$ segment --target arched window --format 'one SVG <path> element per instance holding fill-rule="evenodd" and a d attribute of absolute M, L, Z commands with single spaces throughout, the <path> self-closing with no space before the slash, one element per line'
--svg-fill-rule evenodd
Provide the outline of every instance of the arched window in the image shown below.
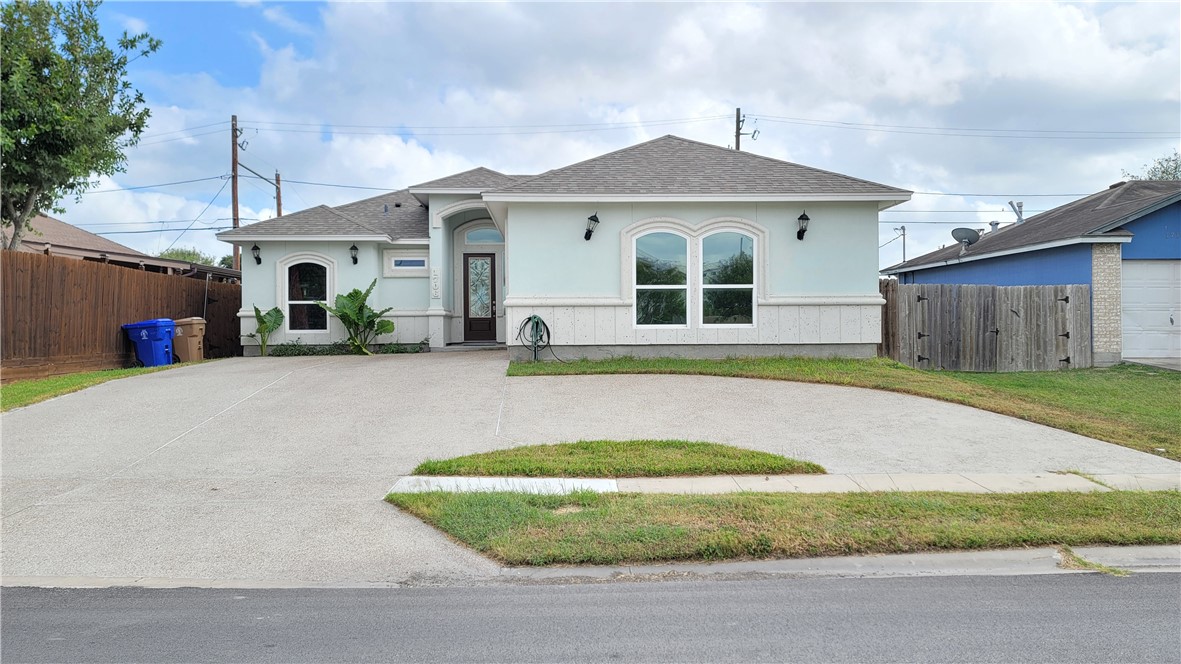
<path fill-rule="evenodd" d="M 754 238 L 743 233 L 731 231 L 722 231 L 705 236 L 701 241 L 701 289 L 702 325 L 750 325 L 754 323 L 755 300 Z"/>
<path fill-rule="evenodd" d="M 688 325 L 688 239 L 675 233 L 661 231 L 641 235 L 635 239 L 635 298 L 636 324 L 640 326 L 669 326 L 682 327 Z"/>
<path fill-rule="evenodd" d="M 479 228 L 468 231 L 465 235 L 465 240 L 466 244 L 486 244 L 503 243 L 504 239 L 501 233 L 495 227 L 486 227 L 484 228 Z"/>
<path fill-rule="evenodd" d="M 287 267 L 287 317 L 289 330 L 298 331 L 326 331 L 328 327 L 327 312 L 316 303 L 327 301 L 328 281 L 328 271 L 326 266 L 316 263 L 302 262 Z"/>

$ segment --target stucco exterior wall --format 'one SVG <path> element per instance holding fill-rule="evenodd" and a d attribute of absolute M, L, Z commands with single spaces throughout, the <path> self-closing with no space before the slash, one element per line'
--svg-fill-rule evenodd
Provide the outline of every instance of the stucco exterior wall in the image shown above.
<path fill-rule="evenodd" d="M 428 336 L 426 311 L 429 304 L 428 277 L 382 277 L 383 250 L 391 248 L 388 244 L 370 242 L 334 241 L 269 242 L 256 242 L 260 249 L 261 264 L 255 264 L 247 247 L 243 252 L 243 305 L 239 313 L 244 354 L 257 354 L 257 341 L 246 336 L 257 329 L 253 308 L 256 304 L 263 312 L 275 306 L 285 309 L 286 266 L 305 259 L 324 264 L 328 267 L 328 301 L 333 302 L 337 294 L 346 293 L 355 288 L 365 290 L 375 278 L 377 283 L 369 300 L 370 306 L 377 310 L 394 307 L 385 317 L 395 322 L 395 333 L 377 338 L 378 343 L 417 343 Z M 330 316 L 327 331 L 290 330 L 286 319 L 282 329 L 271 335 L 269 341 L 271 345 L 298 341 L 310 345 L 322 345 L 346 339 L 347 335 L 338 320 Z M 355 243 L 358 248 L 358 263 L 353 265 L 349 249 Z M 400 249 L 426 249 L 426 245 L 417 246 L 399 245 Z"/>
<path fill-rule="evenodd" d="M 1092 347 L 1095 366 L 1110 366 L 1119 362 L 1122 354 L 1122 259 L 1121 244 L 1113 243 L 1091 244 L 1092 274 Z"/>
<path fill-rule="evenodd" d="M 509 346 L 520 345 L 515 332 L 528 316 L 539 315 L 551 329 L 551 343 L 598 356 L 637 346 L 749 347 L 761 354 L 842 354 L 865 357 L 880 340 L 881 300 L 877 284 L 877 205 L 873 203 L 623 203 L 617 204 L 510 204 L 507 219 L 506 265 L 509 284 L 506 308 Z M 693 239 L 713 230 L 731 227 L 756 237 L 755 320 L 752 326 L 727 327 L 702 325 L 698 314 L 700 271 L 690 258 L 690 317 L 684 330 L 636 326 L 634 318 L 634 263 L 632 238 L 651 226 L 674 228 Z M 806 210 L 811 222 L 804 240 L 797 240 L 797 217 Z M 587 217 L 594 212 L 601 222 L 590 241 L 583 240 Z"/>

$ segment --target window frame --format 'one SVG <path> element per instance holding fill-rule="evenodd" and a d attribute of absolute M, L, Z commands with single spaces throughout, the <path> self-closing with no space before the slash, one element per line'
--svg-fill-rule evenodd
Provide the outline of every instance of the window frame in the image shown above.
<path fill-rule="evenodd" d="M 504 234 L 494 225 L 486 225 L 482 224 L 475 227 L 465 230 L 463 234 L 464 244 L 468 246 L 493 245 L 504 245 Z M 500 240 L 471 240 L 468 236 L 472 233 L 486 230 L 493 230 L 500 236 Z"/>
<path fill-rule="evenodd" d="M 317 306 L 321 300 L 296 300 L 290 299 L 291 286 L 290 279 L 290 273 L 291 269 L 304 264 L 311 265 L 322 268 L 325 272 L 324 278 L 325 284 L 325 302 L 329 301 L 328 297 L 330 291 L 328 266 L 314 260 L 299 260 L 287 264 L 284 271 L 285 275 L 284 292 L 288 294 L 285 303 L 285 321 L 289 332 L 309 333 L 316 334 L 329 332 L 331 317 L 325 311 L 325 327 L 300 329 L 291 327 L 291 323 L 294 319 L 291 308 L 294 305 Z"/>
<path fill-rule="evenodd" d="M 696 291 L 698 295 L 697 308 L 699 326 L 704 329 L 749 329 L 757 327 L 758 317 L 758 280 L 759 270 L 758 235 L 737 227 L 718 226 L 696 237 L 698 287 Z M 751 243 L 752 273 L 752 282 L 748 284 L 705 284 L 704 243 L 707 238 L 720 233 L 731 233 L 738 234 L 750 239 Z M 732 324 L 706 323 L 704 313 L 705 290 L 728 290 L 745 289 L 749 287 L 751 294 L 751 303 L 752 309 L 751 324 Z"/>
<path fill-rule="evenodd" d="M 383 277 L 390 278 L 425 277 L 429 276 L 430 263 L 429 248 L 419 249 L 389 249 L 383 250 Z M 412 266 L 396 267 L 393 261 L 402 259 L 423 260 L 424 264 L 420 266 Z"/>
<path fill-rule="evenodd" d="M 692 314 L 691 297 L 693 286 L 693 277 L 690 267 L 692 263 L 693 237 L 683 232 L 665 227 L 656 227 L 632 236 L 631 269 L 633 325 L 637 330 L 657 330 L 664 329 L 683 330 L 692 328 Z M 636 264 L 638 260 L 638 242 L 645 236 L 662 233 L 678 236 L 685 241 L 685 283 L 681 285 L 639 285 Z M 685 294 L 685 324 L 641 324 L 638 319 L 640 311 L 638 293 L 641 289 L 648 290 L 683 290 Z"/>
<path fill-rule="evenodd" d="M 337 265 L 335 260 L 326 255 L 310 252 L 300 252 L 285 256 L 276 262 L 276 302 L 284 312 L 283 331 L 288 334 L 309 335 L 331 335 L 333 331 L 333 316 L 327 315 L 326 319 L 327 328 L 321 329 L 303 330 L 291 328 L 290 304 L 314 304 L 316 301 L 290 300 L 289 268 L 298 264 L 307 263 L 319 265 L 326 270 L 326 302 L 334 302 L 336 293 L 336 277 Z"/>

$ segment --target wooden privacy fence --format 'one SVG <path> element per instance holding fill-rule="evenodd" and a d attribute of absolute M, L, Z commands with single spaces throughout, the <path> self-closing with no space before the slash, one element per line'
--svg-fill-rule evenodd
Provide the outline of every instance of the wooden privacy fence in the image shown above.
<path fill-rule="evenodd" d="M 948 284 L 900 284 L 895 280 L 880 280 L 880 290 L 886 301 L 882 318 L 882 344 L 880 354 L 916 368 L 985 372 L 1043 371 L 1092 366 L 1090 288 L 1086 285 L 1024 286 L 1009 287 Z"/>
<path fill-rule="evenodd" d="M 241 355 L 240 330 L 237 314 L 241 301 L 241 286 L 142 271 L 100 263 L 23 252 L 3 251 L 0 255 L 0 360 L 3 381 L 91 370 L 131 366 L 135 355 L 120 325 L 148 319 L 202 317 L 207 320 L 204 348 L 207 359 Z"/>

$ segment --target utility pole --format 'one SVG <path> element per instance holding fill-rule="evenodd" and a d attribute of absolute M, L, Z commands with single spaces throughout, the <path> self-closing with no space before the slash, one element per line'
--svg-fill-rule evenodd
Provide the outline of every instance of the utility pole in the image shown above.
<path fill-rule="evenodd" d="M 756 140 L 759 133 L 758 128 L 751 132 L 741 132 L 744 125 L 745 118 L 741 113 L 741 109 L 736 107 L 735 122 L 735 150 L 740 152 L 740 140 L 742 136 L 750 136 L 752 140 Z"/>
<path fill-rule="evenodd" d="M 735 121 L 735 150 L 740 152 L 740 143 L 742 123 L 741 112 L 741 108 L 736 108 Z"/>
<path fill-rule="evenodd" d="M 276 216 L 282 216 L 281 182 L 281 178 L 280 174 L 276 169 L 275 175 L 276 197 Z"/>
<path fill-rule="evenodd" d="M 232 225 L 235 230 L 240 227 L 238 191 L 238 141 L 239 133 L 236 114 L 231 118 L 232 166 L 231 174 L 232 196 Z M 233 266 L 236 271 L 241 269 L 240 247 L 234 243 L 233 248 Z"/>
<path fill-rule="evenodd" d="M 904 225 L 899 228 L 893 229 L 901 234 L 902 242 L 902 262 L 906 262 L 906 228 Z"/>

